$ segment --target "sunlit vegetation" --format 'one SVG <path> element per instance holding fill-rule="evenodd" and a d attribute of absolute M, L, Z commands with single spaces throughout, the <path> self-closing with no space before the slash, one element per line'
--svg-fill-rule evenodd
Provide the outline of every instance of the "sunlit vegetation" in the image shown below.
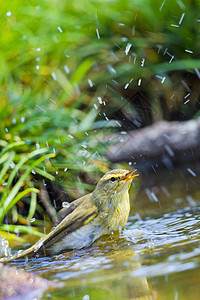
<path fill-rule="evenodd" d="M 199 2 L 190 0 L 180 1 L 127 0 L 117 1 L 96 0 L 92 1 L 30 1 L 15 0 L 1 2 L 0 73 L 0 130 L 1 134 L 0 149 L 0 213 L 0 223 L 29 224 L 35 215 L 42 219 L 45 208 L 37 204 L 42 186 L 51 181 L 63 187 L 67 193 L 64 198 L 69 196 L 73 199 L 86 191 L 90 191 L 96 179 L 109 168 L 109 164 L 103 156 L 106 152 L 104 137 L 113 130 L 123 130 L 136 129 L 161 119 L 172 120 L 183 120 L 197 117 L 199 113 L 199 83 L 200 77 L 199 42 Z"/>

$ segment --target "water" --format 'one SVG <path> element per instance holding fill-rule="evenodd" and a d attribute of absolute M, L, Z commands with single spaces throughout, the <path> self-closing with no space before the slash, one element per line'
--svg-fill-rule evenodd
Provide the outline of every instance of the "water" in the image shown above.
<path fill-rule="evenodd" d="M 59 283 L 63 282 L 63 286 L 45 292 L 42 299 L 81 299 L 85 300 L 130 299 L 199 299 L 200 287 L 199 283 L 200 277 L 200 205 L 199 175 L 198 168 L 191 167 L 197 176 L 192 176 L 185 168 L 172 173 L 168 172 L 157 174 L 153 177 L 148 175 L 140 179 L 142 183 L 139 189 L 135 187 L 131 193 L 131 211 L 129 220 L 125 229 L 122 233 L 104 237 L 93 244 L 90 248 L 66 253 L 53 257 L 39 258 L 25 262 L 21 260 L 17 265 L 28 271 Z"/>

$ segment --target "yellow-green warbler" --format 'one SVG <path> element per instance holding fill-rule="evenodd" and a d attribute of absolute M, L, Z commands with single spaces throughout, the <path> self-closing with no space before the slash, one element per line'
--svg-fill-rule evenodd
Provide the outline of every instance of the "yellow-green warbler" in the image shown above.
<path fill-rule="evenodd" d="M 80 249 L 88 246 L 101 236 L 124 228 L 127 222 L 130 209 L 129 196 L 128 192 L 133 178 L 139 175 L 134 173 L 137 170 L 129 171 L 121 169 L 117 169 L 108 172 L 99 180 L 94 191 L 72 202 L 69 207 L 62 209 L 59 213 L 60 223 L 48 234 L 31 247 L 23 252 L 18 252 L 12 256 L 0 259 L 0 261 L 6 262 L 18 258 L 29 256 L 34 256 L 43 253 L 53 255 L 69 249 Z"/>

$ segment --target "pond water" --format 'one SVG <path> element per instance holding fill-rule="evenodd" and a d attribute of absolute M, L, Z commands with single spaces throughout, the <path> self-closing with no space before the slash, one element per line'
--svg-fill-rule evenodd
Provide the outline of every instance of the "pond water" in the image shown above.
<path fill-rule="evenodd" d="M 199 299 L 200 290 L 200 191 L 198 169 L 197 165 L 195 171 L 192 167 L 193 175 L 186 167 L 172 172 L 168 171 L 154 175 L 147 174 L 140 177 L 140 187 L 131 188 L 131 211 L 128 223 L 122 234 L 103 237 L 87 249 L 73 251 L 53 257 L 30 259 L 27 263 L 23 260 L 17 262 L 17 266 L 23 268 L 27 271 L 62 284 L 62 286 L 45 292 L 42 299 L 81 299 L 86 300 L 93 299 L 97 300 L 118 299 Z"/>

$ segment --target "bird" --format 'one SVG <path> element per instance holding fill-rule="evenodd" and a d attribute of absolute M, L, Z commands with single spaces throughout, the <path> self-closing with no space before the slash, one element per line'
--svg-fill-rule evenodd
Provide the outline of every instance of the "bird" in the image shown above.
<path fill-rule="evenodd" d="M 115 169 L 108 172 L 100 178 L 93 192 L 77 199 L 72 202 L 69 207 L 65 207 L 58 212 L 58 218 L 59 222 L 46 236 L 42 238 L 32 246 L 26 250 L 22 251 L 20 250 L 12 256 L 1 258 L 0 262 L 8 262 L 15 259 L 29 257 L 44 255 L 55 255 L 68 250 L 76 250 L 88 247 L 96 240 L 100 237 L 107 234 L 124 229 L 128 219 L 130 209 L 129 194 L 129 189 L 133 178 L 140 175 L 135 173 L 137 170 L 130 171 L 122 169 Z"/>

